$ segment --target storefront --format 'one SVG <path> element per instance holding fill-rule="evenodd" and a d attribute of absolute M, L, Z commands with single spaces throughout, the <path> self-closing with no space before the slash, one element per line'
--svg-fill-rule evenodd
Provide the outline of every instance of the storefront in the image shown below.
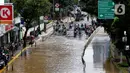
<path fill-rule="evenodd" d="M 5 25 L 5 33 L 3 37 L 3 40 L 4 44 L 8 44 L 14 41 L 14 33 L 12 29 L 14 28 L 14 25 L 10 24 L 11 25 Z"/>
<path fill-rule="evenodd" d="M 0 27 L 0 46 L 4 45 L 3 44 L 3 36 L 5 32 L 5 26 L 1 24 Z"/>

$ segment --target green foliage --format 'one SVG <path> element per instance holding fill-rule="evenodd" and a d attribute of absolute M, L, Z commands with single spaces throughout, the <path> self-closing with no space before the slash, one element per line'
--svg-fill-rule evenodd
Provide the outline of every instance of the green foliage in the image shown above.
<path fill-rule="evenodd" d="M 24 20 L 26 23 L 26 28 L 28 28 L 32 26 L 30 24 L 40 16 L 43 15 L 48 14 L 50 10 L 51 4 L 48 0 L 13 0 L 13 2 L 15 6 L 14 9 L 15 7 L 15 12 L 16 10 L 19 14 L 20 12 L 20 14 L 24 19 Z"/>
<path fill-rule="evenodd" d="M 74 1 L 72 0 L 60 0 L 60 3 L 62 7 L 67 7 L 69 5 L 70 6 L 74 4 Z"/>
<path fill-rule="evenodd" d="M 122 38 L 124 35 L 124 33 L 122 32 L 126 31 L 127 33 L 127 40 L 128 38 L 127 43 L 127 45 L 130 45 L 130 22 L 129 24 L 130 20 L 130 0 L 112 0 L 116 3 L 115 4 L 121 3 L 119 4 L 125 4 L 125 14 L 123 15 L 116 15 L 115 19 L 113 20 L 103 20 L 106 21 L 102 23 L 104 23 L 103 26 L 109 35 L 112 41 L 118 50 L 119 50 L 125 54 L 125 56 L 129 56 L 130 59 L 130 57 L 128 53 L 126 55 L 126 52 L 124 48 L 125 44 L 122 40 Z M 98 1 L 97 3 L 98 0 L 82 0 L 82 1 L 85 6 L 83 9 L 85 11 L 89 12 L 91 14 L 97 15 L 98 11 L 97 9 L 98 3 L 97 5 Z M 127 61 L 129 65 L 130 67 L 130 62 Z"/>
<path fill-rule="evenodd" d="M 98 12 L 97 8 L 98 4 L 97 6 L 98 0 L 81 0 L 81 6 L 86 6 L 82 9 L 85 11 L 93 15 L 96 15 L 97 17 L 97 10 Z"/>
<path fill-rule="evenodd" d="M 119 63 L 118 66 L 123 67 L 128 67 L 128 66 L 127 62 L 122 62 L 124 63 Z"/>
<path fill-rule="evenodd" d="M 29 28 L 35 26 L 32 24 L 38 25 L 39 23 L 39 16 L 47 14 L 50 12 L 51 4 L 48 0 L 15 0 L 11 1 L 14 3 L 14 8 L 16 12 L 17 12 L 22 16 L 25 23 L 24 26 L 25 24 L 26 30 L 23 38 L 24 42 L 23 46 L 26 47 L 26 39 L 27 33 L 29 29 Z M 36 24 L 35 21 L 38 20 L 38 21 Z"/>

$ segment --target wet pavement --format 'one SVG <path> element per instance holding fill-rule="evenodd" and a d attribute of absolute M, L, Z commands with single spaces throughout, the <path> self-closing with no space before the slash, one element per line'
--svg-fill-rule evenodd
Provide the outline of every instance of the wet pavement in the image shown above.
<path fill-rule="evenodd" d="M 84 39 L 75 38 L 71 37 L 59 36 L 52 35 L 52 36 L 48 38 L 48 39 L 43 42 L 39 42 L 39 45 L 37 45 L 37 48 L 31 48 L 26 51 L 26 55 L 25 53 L 17 59 L 16 60 L 12 65 L 9 66 L 9 70 L 2 73 L 83 73 L 83 67 L 81 59 L 81 56 L 85 42 Z M 12 66 L 13 64 L 13 72 L 12 70 Z"/>
<path fill-rule="evenodd" d="M 10 65 L 8 66 L 8 70 L 6 70 L 2 73 L 119 73 L 117 69 L 108 61 L 105 61 L 105 59 L 100 59 L 102 54 L 99 52 L 97 51 L 101 51 L 100 47 L 97 47 L 99 50 L 94 49 L 92 45 L 92 41 L 90 44 L 87 48 L 85 52 L 84 59 L 85 63 L 83 65 L 82 60 L 82 58 L 81 58 L 83 51 L 86 39 L 86 38 L 84 35 L 81 39 L 77 37 L 77 38 L 62 36 L 52 35 L 49 37 L 44 41 L 39 41 L 39 43 L 37 43 L 37 47 L 32 47 L 28 49 L 17 59 Z"/>

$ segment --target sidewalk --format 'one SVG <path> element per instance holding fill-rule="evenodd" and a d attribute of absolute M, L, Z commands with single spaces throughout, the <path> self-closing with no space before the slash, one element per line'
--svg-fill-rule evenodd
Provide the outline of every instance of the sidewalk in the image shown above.
<path fill-rule="evenodd" d="M 56 22 L 51 22 L 47 24 L 48 26 L 47 25 L 47 30 L 45 34 L 45 32 L 41 32 L 41 34 L 37 36 L 39 37 L 35 39 L 36 44 L 36 45 L 40 43 L 38 42 L 42 40 L 42 37 L 46 38 L 45 39 L 53 33 L 53 29 L 52 25 L 56 24 L 54 23 Z M 24 47 L 19 46 L 18 50 L 15 52 L 14 56 L 16 56 L 23 48 Z M 31 31 L 35 28 L 33 27 L 29 29 L 31 30 L 29 31 Z M 69 18 L 66 18 L 62 21 L 65 21 Z M 25 48 L 27 48 L 31 47 L 31 45 L 30 45 Z M 34 46 L 35 44 L 35 43 L 33 44 Z M 37 25 L 36 27 L 38 27 Z"/>
<path fill-rule="evenodd" d="M 42 41 L 42 37 L 46 37 L 52 34 L 53 32 L 53 27 L 50 27 L 48 28 L 46 34 L 45 32 L 41 32 L 41 35 L 37 35 L 39 36 L 35 39 L 36 44 L 36 46 L 41 39 Z M 14 55 L 15 57 L 18 53 L 23 52 L 22 50 L 24 49 L 21 45 L 20 47 L 19 45 L 18 50 L 15 51 Z M 30 45 L 29 45 L 25 48 L 30 48 L 32 46 Z M 34 42 L 33 47 L 35 44 Z"/>

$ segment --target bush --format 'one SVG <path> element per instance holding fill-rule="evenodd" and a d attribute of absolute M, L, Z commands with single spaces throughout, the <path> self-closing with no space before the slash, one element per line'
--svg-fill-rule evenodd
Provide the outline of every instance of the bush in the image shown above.
<path fill-rule="evenodd" d="M 128 67 L 128 64 L 125 62 L 117 64 L 121 67 Z"/>

